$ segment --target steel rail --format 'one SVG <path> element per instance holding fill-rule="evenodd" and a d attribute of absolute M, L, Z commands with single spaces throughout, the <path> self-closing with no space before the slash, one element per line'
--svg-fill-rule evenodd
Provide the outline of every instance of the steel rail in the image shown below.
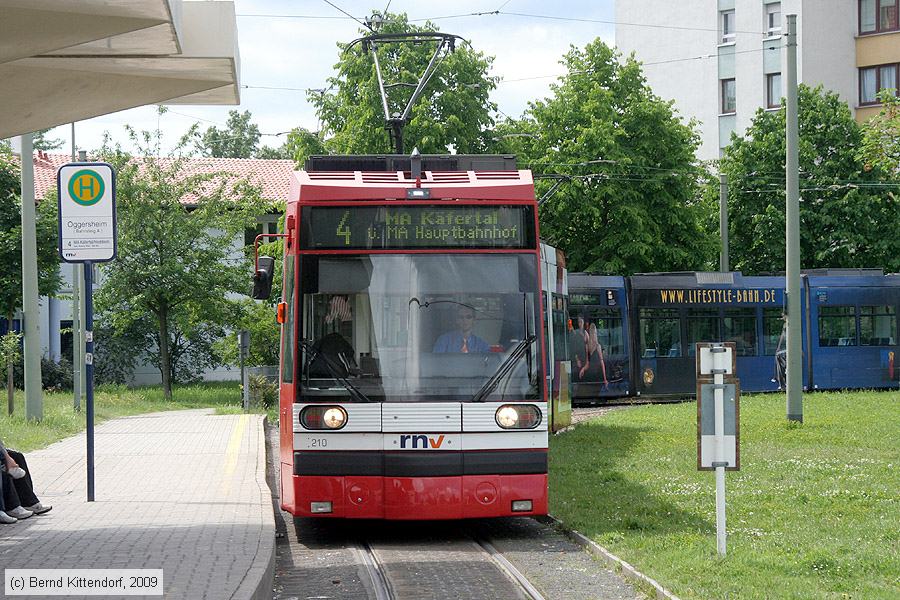
<path fill-rule="evenodd" d="M 360 541 L 357 545 L 357 549 L 374 588 L 375 600 L 394 600 L 395 596 L 393 591 L 383 569 L 376 556 L 374 550 L 368 542 L 364 541 Z"/>
<path fill-rule="evenodd" d="M 495 565 L 523 589 L 524 592 L 533 600 L 545 600 L 544 596 L 540 592 L 528 579 L 524 574 L 520 571 L 499 551 L 487 540 L 476 535 L 472 535 L 473 541 L 480 547 L 489 554 Z"/>

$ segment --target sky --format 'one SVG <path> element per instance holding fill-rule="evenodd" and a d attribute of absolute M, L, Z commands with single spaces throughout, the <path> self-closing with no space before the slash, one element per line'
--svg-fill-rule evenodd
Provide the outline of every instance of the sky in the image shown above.
<path fill-rule="evenodd" d="M 338 57 L 337 43 L 359 38 L 361 26 L 324 0 L 235 0 L 241 69 L 241 102 L 240 106 L 202 106 L 174 105 L 160 118 L 155 106 L 145 106 L 76 123 L 76 147 L 90 151 L 100 147 L 105 132 L 128 149 L 125 123 L 139 130 L 162 130 L 164 152 L 175 145 L 179 137 L 195 122 L 203 129 L 213 125 L 223 128 L 230 109 L 249 110 L 263 135 L 261 145 L 280 146 L 286 137 L 276 134 L 300 126 L 315 131 L 319 125 L 313 108 L 307 101 L 305 90 L 324 88 Z M 558 61 L 571 45 L 582 46 L 599 37 L 612 46 L 614 42 L 614 0 L 566 0 L 554 3 L 541 0 L 434 0 L 430 1 L 390 0 L 389 12 L 404 12 L 412 19 L 432 19 L 443 32 L 459 35 L 485 54 L 495 57 L 491 74 L 502 78 L 492 97 L 501 112 L 516 118 L 522 114 L 529 100 L 546 97 L 553 79 L 564 72 Z M 383 11 L 388 1 L 329 0 L 333 4 L 361 20 L 374 11 Z M 49 137 L 65 141 L 59 152 L 71 151 L 71 130 L 69 124 L 52 130 Z M 467 15 L 498 10 L 505 14 Z"/>

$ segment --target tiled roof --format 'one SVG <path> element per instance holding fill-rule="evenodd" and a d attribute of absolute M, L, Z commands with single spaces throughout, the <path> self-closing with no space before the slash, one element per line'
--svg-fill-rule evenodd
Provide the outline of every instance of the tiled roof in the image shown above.
<path fill-rule="evenodd" d="M 184 168 L 185 175 L 221 172 L 227 172 L 261 187 L 261 195 L 264 200 L 286 202 L 289 195 L 291 176 L 295 168 L 292 160 L 215 158 L 186 158 Z M 41 199 L 56 187 L 56 175 L 59 168 L 72 160 L 67 154 L 49 154 L 45 152 L 34 152 L 35 197 Z M 176 159 L 163 157 L 158 159 L 161 167 L 166 168 Z M 193 197 L 186 197 L 181 200 L 189 204 Z"/>

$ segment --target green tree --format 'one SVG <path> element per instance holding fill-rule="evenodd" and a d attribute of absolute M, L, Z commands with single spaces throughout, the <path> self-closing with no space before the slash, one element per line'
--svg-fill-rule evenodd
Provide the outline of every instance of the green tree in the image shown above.
<path fill-rule="evenodd" d="M 410 151 L 416 146 L 423 153 L 446 153 L 451 147 L 460 153 L 476 153 L 484 151 L 490 139 L 496 105 L 490 101 L 489 94 L 496 86 L 498 78 L 487 75 L 493 59 L 473 50 L 469 44 L 461 44 L 441 61 L 412 110 L 410 121 L 404 129 L 404 146 Z M 393 150 L 385 124 L 385 119 L 373 58 L 358 45 L 352 48 L 345 44 L 337 44 L 341 52 L 336 66 L 337 75 L 328 80 L 330 92 L 311 91 L 308 96 L 322 122 L 328 150 L 335 153 L 359 153 L 388 152 Z M 431 59 L 435 46 L 432 42 L 419 44 L 381 44 L 377 51 L 387 83 L 416 84 Z M 429 21 L 420 27 L 410 24 L 405 14 L 387 14 L 381 33 L 437 31 L 437 26 Z M 391 89 L 391 112 L 401 112 L 413 90 L 409 85 Z"/>
<path fill-rule="evenodd" d="M 119 236 L 117 259 L 107 265 L 96 301 L 102 324 L 128 336 L 144 336 L 146 357 L 159 369 L 166 397 L 171 399 L 173 382 L 193 377 L 197 371 L 221 364 L 213 345 L 240 321 L 241 305 L 234 297 L 247 291 L 250 267 L 237 242 L 262 210 L 257 189 L 227 173 L 191 174 L 186 172 L 184 159 L 156 159 L 151 157 L 133 158 L 119 149 L 106 147 L 101 153 L 104 160 L 112 164 L 117 172 L 117 209 Z M 145 150 L 152 137 L 145 132 L 142 145 L 136 134 L 129 130 L 133 143 Z"/>
<path fill-rule="evenodd" d="M 21 185 L 19 164 L 12 154 L 0 148 L 0 314 L 11 325 L 15 312 L 22 306 L 22 272 Z M 56 200 L 55 196 L 41 200 L 37 207 L 36 233 L 38 246 L 38 284 L 40 294 L 47 296 L 55 294 L 60 286 L 59 262 L 57 252 L 57 231 Z M 7 369 L 7 388 L 11 395 L 13 385 L 12 371 Z"/>
<path fill-rule="evenodd" d="M 900 240 L 896 236 L 900 223 L 900 206 L 893 187 L 884 187 L 882 169 L 868 167 L 859 156 L 862 142 L 862 131 L 855 121 L 847 104 L 834 93 L 801 85 L 799 92 L 800 231 L 802 268 L 845 267 L 882 267 L 892 270 L 900 269 Z M 784 270 L 785 259 L 785 110 L 758 111 L 744 137 L 734 136 L 720 163 L 720 168 L 729 178 L 729 207 L 730 249 L 734 267 L 748 273 Z"/>
<path fill-rule="evenodd" d="M 540 208 L 542 235 L 565 251 L 571 270 L 628 274 L 641 271 L 698 269 L 707 266 L 715 252 L 715 239 L 706 226 L 710 209 L 704 202 L 700 184 L 706 173 L 694 161 L 699 138 L 692 124 L 682 123 L 670 104 L 654 95 L 646 83 L 639 63 L 632 58 L 624 59 L 598 38 L 582 49 L 573 47 L 561 60 L 568 72 L 552 88 L 552 97 L 531 103 L 522 120 L 505 122 L 497 129 L 494 149 L 516 152 L 524 164 L 540 175 L 555 174 L 564 177 L 557 190 Z M 558 179 L 539 183 L 539 193 L 545 193 Z"/>
<path fill-rule="evenodd" d="M 61 148 L 65 142 L 61 139 L 57 138 L 49 138 L 48 135 L 50 128 L 44 129 L 34 132 L 33 143 L 33 147 L 35 151 L 40 150 L 55 150 Z"/>
<path fill-rule="evenodd" d="M 6 366 L 7 372 L 7 398 L 8 414 L 12 415 L 14 411 L 14 368 L 21 358 L 21 334 L 10 329 L 7 333 L 0 337 L 0 362 Z"/>
<path fill-rule="evenodd" d="M 279 149 L 262 148 L 257 157 L 262 158 L 270 158 L 289 159 L 294 161 L 298 168 L 302 168 L 309 155 L 326 154 L 327 150 L 323 141 L 319 135 L 301 127 L 297 127 L 290 131 L 284 144 Z"/>
<path fill-rule="evenodd" d="M 859 157 L 863 160 L 866 170 L 878 169 L 893 177 L 900 175 L 900 99 L 895 94 L 895 90 L 888 89 L 880 91 L 878 98 L 882 104 L 882 108 L 879 113 L 862 124 L 862 142 L 859 152 Z"/>
<path fill-rule="evenodd" d="M 248 111 L 241 112 L 231 109 L 224 130 L 213 125 L 200 135 L 195 145 L 198 151 L 204 156 L 224 158 L 253 158 L 256 154 L 261 134 L 257 125 L 251 122 L 252 114 Z"/>

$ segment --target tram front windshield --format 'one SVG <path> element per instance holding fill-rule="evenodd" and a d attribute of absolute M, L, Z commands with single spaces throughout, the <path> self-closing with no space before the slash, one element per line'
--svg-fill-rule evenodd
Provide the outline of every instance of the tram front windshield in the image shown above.
<path fill-rule="evenodd" d="M 306 255 L 301 261 L 301 313 L 299 355 L 300 401 L 379 401 L 383 402 L 536 400 L 541 398 L 541 367 L 537 304 L 537 260 L 534 254 L 380 254 L 360 256 Z"/>

